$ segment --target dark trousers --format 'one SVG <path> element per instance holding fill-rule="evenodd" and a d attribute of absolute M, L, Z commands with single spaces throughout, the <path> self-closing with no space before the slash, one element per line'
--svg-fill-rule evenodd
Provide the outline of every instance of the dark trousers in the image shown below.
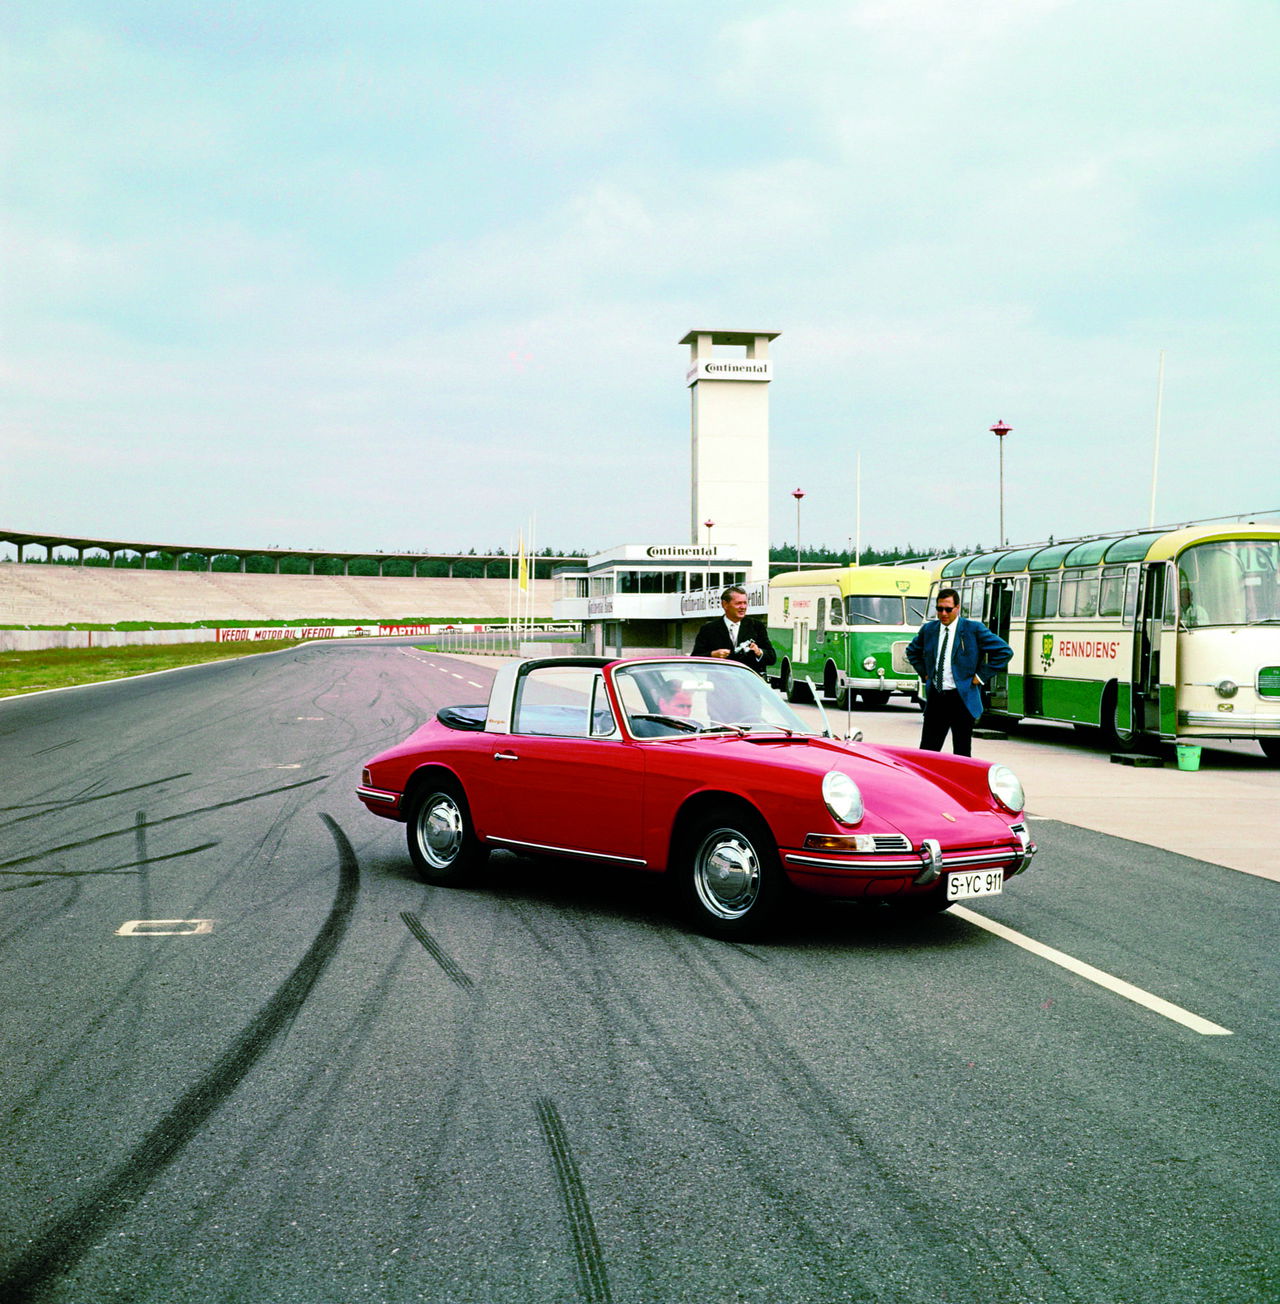
<path fill-rule="evenodd" d="M 972 733 L 975 721 L 957 690 L 943 691 L 932 689 L 925 698 L 920 749 L 941 752 L 948 733 L 952 736 L 953 748 L 956 755 L 970 756 Z"/>

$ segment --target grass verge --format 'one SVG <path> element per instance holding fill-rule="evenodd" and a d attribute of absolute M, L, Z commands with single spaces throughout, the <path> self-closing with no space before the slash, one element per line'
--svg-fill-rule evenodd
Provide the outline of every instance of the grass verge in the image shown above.
<path fill-rule="evenodd" d="M 248 643 L 243 642 L 132 646 L 113 648 L 66 648 L 27 652 L 0 653 L 0 698 L 43 690 L 129 677 L 190 665 L 204 663 L 300 646 L 296 638 Z"/>

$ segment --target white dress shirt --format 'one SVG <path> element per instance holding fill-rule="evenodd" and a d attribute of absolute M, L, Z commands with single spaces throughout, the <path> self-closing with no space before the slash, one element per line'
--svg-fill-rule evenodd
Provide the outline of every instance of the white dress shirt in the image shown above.
<path fill-rule="evenodd" d="M 938 656 L 940 664 L 941 682 L 941 691 L 954 691 L 956 687 L 952 666 L 952 657 L 954 649 L 954 634 L 956 621 L 949 625 L 943 625 L 941 629 Z"/>

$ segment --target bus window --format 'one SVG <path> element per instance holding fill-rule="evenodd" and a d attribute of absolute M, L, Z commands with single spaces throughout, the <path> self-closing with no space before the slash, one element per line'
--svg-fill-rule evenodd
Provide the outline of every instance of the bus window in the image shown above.
<path fill-rule="evenodd" d="M 1136 619 L 1139 579 L 1139 568 L 1135 565 L 1130 565 L 1127 569 L 1124 597 L 1123 618 L 1126 624 L 1132 625 Z"/>
<path fill-rule="evenodd" d="M 1034 619 L 1054 617 L 1058 614 L 1059 580 L 1057 575 L 1033 575 L 1031 578 L 1029 618 Z"/>
<path fill-rule="evenodd" d="M 903 620 L 902 598 L 894 597 L 855 594 L 847 596 L 845 600 L 846 623 L 850 625 L 900 625 Z M 923 598 L 918 601 L 924 602 Z"/>
<path fill-rule="evenodd" d="M 910 596 L 905 599 L 906 605 L 906 624 L 911 625 L 920 625 L 924 623 L 928 614 L 928 598 L 921 596 Z"/>
<path fill-rule="evenodd" d="M 1020 622 L 1025 618 L 1027 594 L 1027 577 L 1018 577 L 1014 584 L 1011 620 L 1015 622 Z"/>
<path fill-rule="evenodd" d="M 832 598 L 830 602 L 829 612 L 828 617 L 829 623 L 832 627 L 842 625 L 842 617 L 841 606 L 838 598 Z"/>
<path fill-rule="evenodd" d="M 825 615 L 827 608 L 827 600 L 822 597 L 817 598 L 816 613 L 816 617 L 814 629 L 815 635 L 820 636 L 825 633 L 826 625 Z"/>
<path fill-rule="evenodd" d="M 1277 568 L 1280 564 L 1280 543 L 1273 541 L 1230 541 L 1198 545 L 1187 550 L 1179 560 L 1179 580 L 1189 588 L 1191 605 L 1204 613 L 1202 624 L 1255 623 L 1280 619 L 1280 589 L 1277 585 Z"/>
<path fill-rule="evenodd" d="M 984 619 L 984 608 L 986 588 L 985 578 L 966 583 L 962 602 L 963 613 L 973 619 L 980 620 Z"/>
<path fill-rule="evenodd" d="M 1063 573 L 1059 611 L 1062 616 L 1089 617 L 1097 615 L 1098 593 L 1099 582 L 1097 572 L 1069 571 Z"/>
<path fill-rule="evenodd" d="M 1106 617 L 1116 617 L 1121 615 L 1124 601 L 1125 572 L 1122 566 L 1110 566 L 1103 569 L 1099 594 L 1098 615 Z"/>

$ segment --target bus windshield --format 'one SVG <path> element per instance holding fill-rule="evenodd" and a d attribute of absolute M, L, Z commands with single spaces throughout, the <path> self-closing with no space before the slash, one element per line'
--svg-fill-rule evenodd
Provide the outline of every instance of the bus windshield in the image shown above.
<path fill-rule="evenodd" d="M 846 623 L 850 625 L 882 625 L 897 626 L 922 623 L 927 605 L 926 596 L 905 598 L 906 611 L 904 620 L 904 599 L 900 596 L 883 596 L 855 594 L 846 596 L 845 601 Z"/>
<path fill-rule="evenodd" d="M 1204 625 L 1240 625 L 1280 622 L 1280 542 L 1273 540 L 1226 540 L 1200 544 L 1187 549 L 1178 560 L 1180 624 L 1192 628 Z"/>

